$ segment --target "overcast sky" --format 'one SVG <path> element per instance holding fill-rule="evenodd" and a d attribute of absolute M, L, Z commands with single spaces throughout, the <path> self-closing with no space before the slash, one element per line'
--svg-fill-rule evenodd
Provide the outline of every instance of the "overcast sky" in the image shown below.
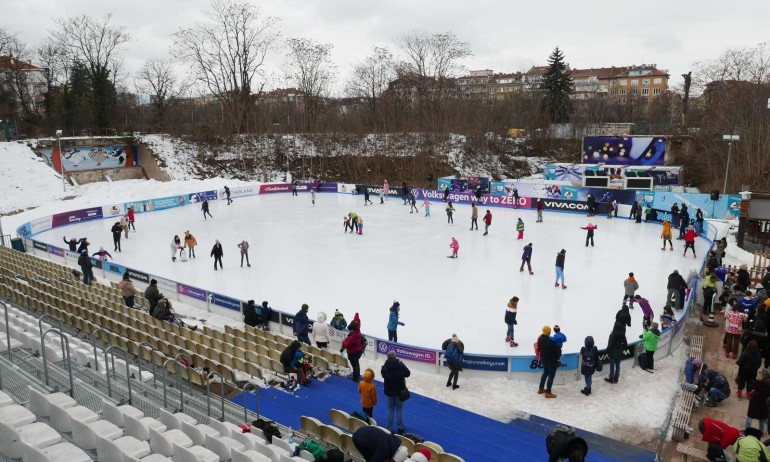
<path fill-rule="evenodd" d="M 333 58 L 342 80 L 348 75 L 351 65 L 369 54 L 373 46 L 387 46 L 394 50 L 393 39 L 406 31 L 424 30 L 433 33 L 454 31 L 461 40 L 468 41 L 474 56 L 462 63 L 469 69 L 492 69 L 498 73 L 525 70 L 532 65 L 543 64 L 555 45 L 562 48 L 570 65 L 577 68 L 618 66 L 647 63 L 669 70 L 674 86 L 682 81 L 679 75 L 691 69 L 692 62 L 714 58 L 726 48 L 747 47 L 770 41 L 770 0 L 734 0 L 730 2 L 711 0 L 650 0 L 637 2 L 594 0 L 524 1 L 448 0 L 437 1 L 379 0 L 285 0 L 255 1 L 266 14 L 280 18 L 280 28 L 284 37 L 305 37 L 334 45 Z M 99 16 L 111 13 L 113 23 L 126 28 L 134 39 L 122 49 L 128 73 L 137 71 L 146 59 L 167 57 L 172 33 L 203 19 L 209 0 L 0 0 L 0 26 L 7 29 L 32 46 L 39 44 L 54 26 L 53 18 L 84 14 Z M 284 54 L 279 52 L 271 57 L 274 77 Z M 274 79 L 269 86 L 284 86 L 283 82 Z"/>

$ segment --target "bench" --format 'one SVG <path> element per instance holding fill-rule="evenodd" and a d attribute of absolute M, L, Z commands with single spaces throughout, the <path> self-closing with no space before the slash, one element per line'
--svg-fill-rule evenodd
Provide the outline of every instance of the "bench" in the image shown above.
<path fill-rule="evenodd" d="M 700 335 L 692 335 L 691 339 L 689 356 L 694 359 L 701 358 L 704 338 Z"/>
<path fill-rule="evenodd" d="M 673 430 L 672 439 L 676 441 L 684 441 L 689 427 L 690 416 L 693 406 L 695 398 L 694 393 L 682 389 L 674 409 L 673 424 L 672 422 Z"/>
<path fill-rule="evenodd" d="M 697 461 L 708 461 L 706 451 L 681 443 L 678 443 L 676 450 L 683 455 L 684 462 L 688 461 L 690 456 Z"/>

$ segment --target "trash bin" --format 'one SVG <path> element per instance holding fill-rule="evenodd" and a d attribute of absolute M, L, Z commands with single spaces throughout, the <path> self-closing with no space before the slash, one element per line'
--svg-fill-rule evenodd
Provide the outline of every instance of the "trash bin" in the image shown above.
<path fill-rule="evenodd" d="M 13 238 L 15 239 L 11 239 L 11 247 L 15 250 L 22 252 L 26 252 L 26 250 L 24 244 L 23 239 L 19 238 Z"/>
<path fill-rule="evenodd" d="M 725 282 L 726 276 L 728 272 L 728 268 L 724 267 L 716 267 L 714 271 L 718 278 L 721 282 Z"/>

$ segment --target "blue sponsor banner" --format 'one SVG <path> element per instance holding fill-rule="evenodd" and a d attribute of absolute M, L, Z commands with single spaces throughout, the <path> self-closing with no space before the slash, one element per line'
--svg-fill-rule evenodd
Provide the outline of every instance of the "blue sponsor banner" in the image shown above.
<path fill-rule="evenodd" d="M 166 209 L 183 206 L 189 203 L 188 195 L 180 195 L 178 196 L 174 196 L 124 203 L 124 209 L 126 210 L 130 207 L 132 207 L 135 213 L 143 213 Z"/>
<path fill-rule="evenodd" d="M 180 283 L 177 283 L 177 292 L 181 295 L 183 295 L 200 300 L 206 301 L 207 299 L 205 290 L 200 289 Z"/>
<path fill-rule="evenodd" d="M 538 361 L 536 356 L 532 355 L 533 356 L 517 356 L 511 357 L 511 372 L 536 372 L 541 373 L 543 370 L 542 363 Z M 566 354 L 561 356 L 561 362 L 559 366 L 559 370 L 577 369 L 579 362 L 579 354 Z"/>
<path fill-rule="evenodd" d="M 114 274 L 122 276 L 126 271 L 126 267 L 113 262 L 104 262 L 102 266 L 104 270 Z"/>
<path fill-rule="evenodd" d="M 236 311 L 241 311 L 241 302 L 238 300 L 213 293 L 209 293 L 210 300 L 213 304 Z"/>
<path fill-rule="evenodd" d="M 189 203 L 199 203 L 205 200 L 213 201 L 218 199 L 218 195 L 217 191 L 202 191 L 204 192 L 191 193 L 188 195 L 188 199 Z"/>
<path fill-rule="evenodd" d="M 463 356 L 463 368 L 471 370 L 496 371 L 506 371 L 508 367 L 508 357 L 471 355 L 467 354 Z"/>
<path fill-rule="evenodd" d="M 701 194 L 678 192 L 670 192 L 656 191 L 654 196 L 653 209 L 670 210 L 674 203 L 678 204 L 680 209 L 682 204 L 687 204 L 690 218 L 694 219 L 696 210 L 700 208 L 706 217 L 715 217 L 718 219 L 731 219 L 739 216 L 741 196 L 739 194 L 721 195 L 719 200 L 713 202 L 710 198 L 710 194 Z"/>

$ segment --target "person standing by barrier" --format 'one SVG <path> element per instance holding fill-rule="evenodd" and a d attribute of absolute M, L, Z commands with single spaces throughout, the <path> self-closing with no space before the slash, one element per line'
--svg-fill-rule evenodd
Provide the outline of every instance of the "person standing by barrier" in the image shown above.
<path fill-rule="evenodd" d="M 543 211 L 545 207 L 544 202 L 542 198 L 538 198 L 536 203 L 537 217 L 536 223 L 542 223 L 543 221 Z"/>
<path fill-rule="evenodd" d="M 81 254 L 78 259 L 78 264 L 80 267 L 83 274 L 83 283 L 86 285 L 90 285 L 94 279 L 93 270 L 92 271 L 93 265 L 86 249 Z"/>
<path fill-rule="evenodd" d="M 536 342 L 537 352 L 537 356 L 539 357 L 543 367 L 543 372 L 541 376 L 538 394 L 545 394 L 545 398 L 555 398 L 558 396 L 551 392 L 553 383 L 560 358 L 559 349 L 554 341 L 550 338 L 551 330 L 550 326 L 545 325 L 542 329 L 542 333 Z"/>
<path fill-rule="evenodd" d="M 442 345 L 442 349 L 450 372 L 446 386 L 455 390 L 459 388 L 457 384 L 459 373 L 462 370 L 464 347 L 463 343 L 456 334 L 452 334 L 451 338 L 444 341 Z"/>
<path fill-rule="evenodd" d="M 585 386 L 581 393 L 587 396 L 591 396 L 592 384 L 592 377 L 596 370 L 599 362 L 600 361 L 597 348 L 594 343 L 594 340 L 592 336 L 587 336 L 584 341 L 584 345 L 580 351 L 580 356 L 582 359 L 580 373 L 584 376 Z"/>
<path fill-rule="evenodd" d="M 405 430 L 403 418 L 403 406 L 404 402 L 401 398 L 402 393 L 406 388 L 406 383 L 405 379 L 410 376 L 410 370 L 400 360 L 396 358 L 396 353 L 392 350 L 387 353 L 387 358 L 381 370 L 381 376 L 383 377 L 384 393 L 387 398 L 388 404 L 388 419 L 387 430 L 403 435 Z M 396 418 L 396 427 L 394 427 L 394 413 Z"/>
<path fill-rule="evenodd" d="M 357 312 L 352 322 L 348 325 L 349 333 L 348 335 L 342 343 L 342 347 L 340 350 L 340 354 L 347 350 L 348 358 L 352 367 L 352 373 L 351 380 L 358 383 L 360 379 L 360 359 L 364 351 L 364 344 L 365 340 L 360 331 L 360 320 Z"/>
<path fill-rule="evenodd" d="M 390 306 L 389 318 L 387 326 L 388 336 L 388 340 L 394 342 L 398 342 L 397 330 L 398 326 L 404 326 L 405 324 L 399 321 L 400 302 L 394 301 L 391 307 Z"/>
<path fill-rule="evenodd" d="M 605 378 L 604 380 L 609 383 L 614 384 L 618 383 L 620 371 L 620 364 L 625 351 L 628 347 L 627 340 L 625 336 L 625 326 L 620 323 L 616 322 L 609 337 L 606 350 L 609 360 L 609 377 Z"/>
<path fill-rule="evenodd" d="M 295 314 L 293 324 L 293 332 L 299 341 L 308 345 L 312 345 L 309 338 L 310 327 L 310 323 L 308 315 L 309 307 L 307 304 L 302 304 L 301 309 Z"/>

